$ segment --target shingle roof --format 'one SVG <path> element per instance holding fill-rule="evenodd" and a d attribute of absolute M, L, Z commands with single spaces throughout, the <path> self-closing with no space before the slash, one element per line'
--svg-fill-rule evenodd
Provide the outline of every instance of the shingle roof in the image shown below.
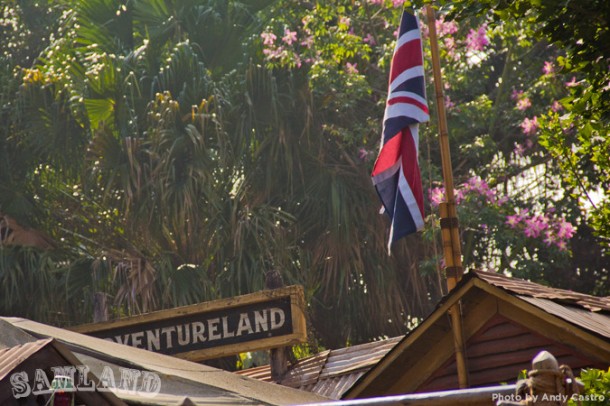
<path fill-rule="evenodd" d="M 340 399 L 343 393 L 351 387 L 355 381 L 374 365 L 403 338 L 401 336 L 392 338 L 334 350 L 327 350 L 313 356 L 300 360 L 290 368 L 279 384 L 308 391 L 334 399 Z M 238 374 L 265 381 L 271 381 L 270 365 L 237 371 Z"/>
<path fill-rule="evenodd" d="M 7 348 L 0 349 L 0 380 L 4 379 L 5 377 L 19 365 L 48 344 L 54 339 L 50 338 L 47 338 Z"/>
<path fill-rule="evenodd" d="M 610 297 L 598 297 L 562 289 L 553 288 L 520 279 L 512 278 L 501 274 L 479 271 L 467 275 L 478 278 L 520 299 L 568 322 L 605 338 L 610 338 Z"/>
<path fill-rule="evenodd" d="M 598 297 L 568 290 L 553 288 L 535 283 L 526 280 L 509 277 L 499 273 L 479 271 L 475 272 L 477 277 L 495 286 L 516 294 L 542 299 L 548 299 L 561 304 L 576 305 L 587 309 L 592 312 L 605 311 L 610 311 L 610 297 Z"/>
<path fill-rule="evenodd" d="M 188 395 L 188 401 L 197 404 L 228 404 L 233 405 L 242 404 L 246 405 L 271 404 L 300 404 L 324 401 L 326 398 L 310 393 L 276 385 L 261 382 L 208 366 L 166 355 L 112 342 L 24 319 L 0 317 L 0 321 L 4 321 L 38 338 L 52 338 L 57 341 L 74 355 L 80 364 L 87 365 L 95 376 L 101 376 L 106 367 L 116 369 L 120 367 L 152 372 L 162 377 L 161 392 L 150 401 L 156 404 L 183 404 L 182 399 Z M 121 391 L 116 394 L 127 402 L 137 401 L 145 405 L 145 399 L 136 399 L 131 394 Z M 36 349 L 32 343 L 27 343 L 24 347 L 32 350 Z M 24 348 L 18 352 L 26 353 Z"/>

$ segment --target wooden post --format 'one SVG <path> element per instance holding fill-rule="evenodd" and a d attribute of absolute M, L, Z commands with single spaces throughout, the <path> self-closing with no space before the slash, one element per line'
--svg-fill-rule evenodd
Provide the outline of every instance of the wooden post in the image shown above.
<path fill-rule="evenodd" d="M 108 315 L 107 294 L 99 291 L 95 292 L 93 300 L 94 302 L 93 322 L 96 323 L 108 321 Z"/>
<path fill-rule="evenodd" d="M 443 91 L 437 38 L 435 21 L 436 21 L 433 7 L 429 3 L 426 8 L 429 32 L 438 120 L 440 149 L 441 153 L 442 169 L 446 199 L 440 206 L 440 223 L 448 291 L 452 290 L 462 277 L 463 271 L 461 259 L 461 248 L 457 215 L 454 193 L 453 177 Z M 468 388 L 468 377 L 464 347 L 460 306 L 459 302 L 449 309 L 454 340 L 458 378 L 460 388 Z"/>
<path fill-rule="evenodd" d="M 270 362 L 271 378 L 273 382 L 280 383 L 288 369 L 289 358 L 288 353 L 292 351 L 290 347 L 279 347 L 270 349 L 269 356 L 270 354 Z M 265 273 L 265 289 L 274 289 L 283 287 L 284 285 L 283 279 L 280 272 L 276 269 L 271 269 Z"/>

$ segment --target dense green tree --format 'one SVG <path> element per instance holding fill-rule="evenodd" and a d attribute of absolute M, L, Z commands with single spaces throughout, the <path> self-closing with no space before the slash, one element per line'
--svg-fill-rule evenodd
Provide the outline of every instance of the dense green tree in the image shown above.
<path fill-rule="evenodd" d="M 510 19 L 495 21 L 491 8 L 473 8 L 488 12 L 468 13 L 463 2 L 441 2 L 436 23 L 440 36 L 443 74 L 453 157 L 466 266 L 506 270 L 514 275 L 585 291 L 603 293 L 608 272 L 599 238 L 591 236 L 589 209 L 571 192 L 575 189 L 562 181 L 564 162 L 555 161 L 544 147 L 546 129 L 540 124 L 546 112 L 560 112 L 564 108 L 559 102 L 569 96 L 572 88 L 571 75 L 559 70 L 555 60 L 565 54 L 565 50 L 532 33 L 535 28 L 527 19 Z M 318 3 L 309 8 L 279 9 L 261 36 L 268 66 L 288 66 L 305 70 L 314 93 L 320 95 L 320 111 L 330 110 L 325 123 L 349 150 L 361 147 L 361 156 L 374 157 L 374 145 L 379 141 L 374 118 L 384 102 L 383 78 L 378 74 L 387 70 L 393 45 L 390 21 L 398 21 L 401 1 L 374 1 L 353 4 L 348 2 Z M 442 194 L 440 174 L 440 155 L 435 138 L 435 119 L 420 135 L 424 161 L 420 159 L 431 195 L 430 204 L 437 205 Z M 440 258 L 427 256 L 420 266 L 421 271 L 435 271 Z M 579 252 L 586 245 L 597 251 L 593 266 L 584 265 L 583 258 L 590 258 L 589 251 Z M 431 242 L 438 241 L 438 233 L 431 227 L 424 235 Z M 350 116 L 352 105 L 362 120 L 341 120 Z M 435 224 L 435 210 L 431 211 L 430 225 Z M 334 95 L 330 103 L 325 103 L 328 94 Z M 336 100 L 342 105 L 339 110 L 332 102 Z M 332 111 L 343 111 L 339 116 Z"/>
<path fill-rule="evenodd" d="M 4 52 L 8 62 L 0 77 L 3 127 L 1 135 L 0 210 L 12 225 L 57 247 L 52 250 L 4 244 L 0 246 L 1 311 L 63 324 L 90 321 L 93 293 L 104 292 L 111 296 L 113 317 L 260 290 L 267 271 L 279 270 L 287 284 L 305 285 L 313 339 L 332 347 L 405 332 L 415 318 L 425 316 L 443 292 L 436 206 L 442 193 L 435 120 L 422 128 L 420 162 L 429 194 L 427 231 L 401 240 L 387 256 L 387 220 L 377 212 L 380 205 L 370 182 L 370 169 L 376 153 L 385 100 L 388 70 L 402 2 L 389 0 L 267 1 L 60 0 L 35 8 L 26 1 L 7 6 L 23 46 Z M 603 294 L 607 264 L 569 183 L 558 182 L 566 171 L 540 144 L 551 138 L 551 127 L 540 129 L 541 117 L 573 92 L 564 72 L 554 72 L 549 63 L 570 53 L 534 34 L 537 24 L 526 19 L 497 19 L 492 12 L 459 7 L 468 2 L 444 2 L 438 14 L 448 112 L 466 267 L 498 269 L 536 280 Z M 14 300 L 20 289 L 31 289 L 46 298 L 38 306 Z M 35 15 L 48 19 L 36 28 L 38 41 L 26 32 Z"/>
<path fill-rule="evenodd" d="M 609 166 L 608 123 L 610 119 L 610 72 L 609 68 L 610 6 L 607 1 L 591 0 L 575 2 L 515 0 L 498 2 L 460 0 L 443 3 L 456 19 L 483 18 L 495 29 L 518 22 L 521 27 L 519 41 L 527 40 L 541 44 L 540 48 L 554 51 L 548 55 L 547 70 L 534 83 L 535 87 L 557 99 L 555 104 L 538 113 L 538 140 L 543 149 L 544 159 L 552 159 L 551 165 L 558 169 L 553 175 L 566 200 L 579 208 L 581 223 L 572 245 L 572 260 L 567 272 L 563 272 L 556 282 L 569 281 L 566 285 L 607 295 L 608 275 L 608 238 L 610 234 Z M 558 86 L 563 84 L 564 92 L 557 92 Z"/>
<path fill-rule="evenodd" d="M 405 315 L 424 315 L 431 305 L 428 294 L 435 295 L 436 278 L 422 278 L 417 271 L 417 259 L 404 247 L 391 258 L 384 255 L 385 232 L 378 222 L 377 205 L 365 165 L 361 165 L 325 124 L 330 112 L 316 107 L 320 94 L 315 94 L 301 71 L 280 68 L 273 70 L 260 66 L 259 55 L 248 53 L 259 45 L 256 13 L 264 3 L 186 1 L 178 7 L 162 2 L 68 1 L 55 36 L 34 65 L 17 71 L 20 89 L 6 95 L 19 99 L 18 115 L 29 119 L 16 121 L 10 139 L 27 149 L 32 165 L 15 162 L 33 182 L 31 190 L 14 189 L 34 202 L 32 211 L 24 210 L 19 220 L 49 233 L 60 245 L 57 261 L 70 264 L 56 273 L 57 287 L 84 303 L 79 314 L 67 314 L 72 323 L 87 315 L 94 291 L 105 291 L 114 298 L 116 314 L 133 313 L 263 289 L 265 271 L 280 269 L 286 282 L 304 284 L 310 301 L 313 332 L 331 346 L 404 331 Z M 384 319 L 362 318 L 371 308 L 387 315 Z M 228 48 L 216 38 L 232 38 Z M 44 221 L 32 223 L 35 210 Z"/>

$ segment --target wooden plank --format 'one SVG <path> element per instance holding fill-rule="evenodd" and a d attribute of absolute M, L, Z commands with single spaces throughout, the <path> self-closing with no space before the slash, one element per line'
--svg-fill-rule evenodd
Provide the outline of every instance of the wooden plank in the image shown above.
<path fill-rule="evenodd" d="M 245 352 L 257 351 L 280 347 L 289 346 L 304 342 L 302 338 L 291 335 L 274 337 L 248 342 L 236 344 L 224 345 L 207 348 L 203 350 L 197 350 L 181 353 L 172 354 L 173 356 L 195 362 L 198 362 L 210 359 L 220 358 Z"/>
<path fill-rule="evenodd" d="M 524 334 L 528 332 L 528 331 L 521 327 L 513 323 L 509 320 L 503 317 L 499 317 L 500 322 L 490 327 L 483 331 L 474 338 L 472 338 L 478 342 L 489 341 L 493 341 L 498 339 L 512 337 L 517 337 Z"/>
<path fill-rule="evenodd" d="M 525 369 L 530 371 L 531 367 L 531 359 L 519 364 L 510 364 L 495 366 L 489 369 L 485 369 L 478 371 L 471 371 L 472 384 L 478 386 L 494 384 L 505 382 L 515 382 L 520 371 Z M 555 347 L 550 347 L 546 349 L 553 354 L 557 359 L 560 365 L 564 364 L 570 366 L 577 376 L 580 368 L 591 365 L 590 360 L 584 360 L 581 356 L 570 353 L 562 354 L 562 352 Z M 605 368 L 606 366 L 601 367 Z"/>
<path fill-rule="evenodd" d="M 446 301 L 429 316 L 402 341 L 395 347 L 372 369 L 360 381 L 344 394 L 343 399 L 354 399 L 357 397 L 365 397 L 367 393 L 377 393 L 374 387 L 381 383 L 377 380 L 380 375 L 384 375 L 388 372 L 393 376 L 405 370 L 403 366 L 398 367 L 394 374 L 391 369 L 395 369 L 395 363 L 397 359 L 403 357 L 403 352 L 410 348 L 417 343 L 422 335 L 427 334 L 440 318 L 444 317 L 449 308 L 459 301 L 463 295 L 473 287 L 474 281 L 472 279 L 456 290 L 452 291 L 451 295 L 445 297 Z M 381 382 L 382 389 L 382 393 L 387 393 L 386 382 Z M 390 371 L 385 371 L 389 368 Z"/>
<path fill-rule="evenodd" d="M 511 360 L 519 351 L 528 350 L 537 353 L 544 347 L 551 348 L 555 347 L 548 347 L 553 344 L 551 341 L 543 338 L 536 339 L 533 335 L 525 335 L 516 341 L 512 341 L 512 339 L 487 342 L 475 345 L 469 344 L 468 349 L 468 357 L 469 373 L 474 374 L 480 371 L 488 371 L 501 366 L 505 362 L 513 364 Z M 434 376 L 435 379 L 455 374 L 455 364 L 445 364 Z M 567 351 L 563 349 L 557 352 L 563 354 Z M 530 362 L 529 358 L 525 357 L 525 361 Z"/>
<path fill-rule="evenodd" d="M 429 349 L 425 355 L 417 354 L 418 361 L 404 370 L 385 395 L 390 394 L 406 393 L 416 391 L 439 369 L 447 362 L 454 353 L 453 342 L 453 336 L 449 330 L 443 339 L 439 341 L 427 342 Z M 487 296 L 484 300 L 478 303 L 476 307 L 471 308 L 469 312 L 463 316 L 463 331 L 465 342 L 477 332 L 496 314 L 497 310 L 496 299 L 491 296 Z M 468 355 L 467 349 L 465 354 Z"/>
<path fill-rule="evenodd" d="M 522 368 L 516 365 L 512 365 L 494 368 L 490 370 L 475 372 L 470 371 L 469 376 L 471 385 L 474 387 L 494 385 L 505 383 L 512 383 L 516 382 L 519 371 L 526 368 L 529 368 L 529 362 Z M 457 380 L 455 376 L 444 376 L 433 379 L 424 387 L 423 387 L 418 391 L 427 392 L 438 391 L 456 387 Z"/>
<path fill-rule="evenodd" d="M 389 395 L 403 393 L 408 393 L 414 390 L 410 389 L 419 386 L 424 380 L 435 372 L 439 366 L 454 354 L 453 343 L 453 336 L 447 333 L 442 340 L 435 342 L 435 346 L 406 371 L 402 376 L 398 376 L 388 392 L 382 395 Z M 456 381 L 457 383 L 457 374 Z"/>
<path fill-rule="evenodd" d="M 495 366 L 491 369 L 477 371 L 472 373 L 472 379 L 473 385 L 481 386 L 486 385 L 510 383 L 516 382 L 520 371 L 531 368 L 531 360 L 529 360 L 523 364 L 515 364 Z"/>
<path fill-rule="evenodd" d="M 75 327 L 70 330 L 85 334 L 194 361 L 217 358 L 244 352 L 287 346 L 306 341 L 305 304 L 302 286 L 290 286 L 277 289 L 258 292 L 246 295 L 155 312 L 108 322 L 89 324 Z"/>
<path fill-rule="evenodd" d="M 236 307 L 242 305 L 253 304 L 267 301 L 274 298 L 296 295 L 295 299 L 303 298 L 303 290 L 302 286 L 293 285 L 287 287 L 271 290 L 266 290 L 244 295 L 228 298 L 219 299 L 196 304 L 178 307 L 171 309 L 157 311 L 135 316 L 121 318 L 116 320 L 106 322 L 86 324 L 67 328 L 72 331 L 86 334 L 96 331 L 106 330 L 118 327 L 129 326 L 135 323 L 141 323 L 149 321 L 155 321 L 177 316 L 186 315 Z"/>
<path fill-rule="evenodd" d="M 507 295 L 506 301 L 499 301 L 499 313 L 505 317 L 525 326 L 530 326 L 540 334 L 554 341 L 566 345 L 571 348 L 578 348 L 579 351 L 590 356 L 592 360 L 598 360 L 606 363 L 610 363 L 610 343 L 584 331 L 559 318 L 549 314 L 526 302 L 514 297 Z"/>
<path fill-rule="evenodd" d="M 531 367 L 531 361 L 541 350 L 541 348 L 532 348 L 519 351 L 508 352 L 480 358 L 474 359 L 469 358 L 469 372 L 470 382 L 472 386 L 479 386 L 510 382 L 515 382 L 520 371 L 525 369 L 529 370 Z M 455 387 L 457 381 L 455 373 L 455 364 L 444 366 L 442 372 L 436 375 L 423 387 L 418 389 L 418 391 L 423 391 L 446 390 L 444 389 Z M 555 346 L 546 348 L 559 359 L 573 361 L 577 360 L 569 355 L 568 350 Z M 582 366 L 581 362 L 573 364 Z M 572 366 L 569 362 L 565 364 Z"/>
<path fill-rule="evenodd" d="M 537 348 L 527 348 L 505 353 L 490 355 L 483 357 L 470 360 L 472 369 L 473 371 L 488 370 L 503 365 L 512 365 L 527 364 L 543 349 Z"/>
<path fill-rule="evenodd" d="M 550 339 L 537 335 L 529 333 L 524 333 L 518 336 L 504 337 L 498 337 L 497 339 L 480 342 L 469 342 L 468 351 L 469 358 L 476 358 L 496 354 L 510 352 L 526 348 L 537 348 L 545 346 L 552 345 L 553 343 Z"/>

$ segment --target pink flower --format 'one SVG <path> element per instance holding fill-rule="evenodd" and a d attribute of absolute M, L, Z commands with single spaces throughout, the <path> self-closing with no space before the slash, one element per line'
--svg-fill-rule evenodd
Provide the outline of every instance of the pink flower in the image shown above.
<path fill-rule="evenodd" d="M 526 209 L 519 210 L 519 211 L 516 215 L 518 219 L 519 222 L 523 221 L 527 218 L 529 213 L 529 209 L 526 208 Z"/>
<path fill-rule="evenodd" d="M 531 107 L 531 102 L 529 98 L 525 97 L 524 97 L 520 99 L 519 99 L 516 106 L 518 110 L 522 111 L 527 109 L 527 108 Z"/>
<path fill-rule="evenodd" d="M 554 67 L 553 63 L 549 61 L 545 61 L 543 68 L 543 73 L 546 75 L 550 75 L 554 73 Z"/>
<path fill-rule="evenodd" d="M 523 90 L 519 90 L 513 89 L 512 93 L 511 94 L 511 99 L 513 100 L 517 100 L 521 99 L 522 95 L 524 94 Z"/>
<path fill-rule="evenodd" d="M 446 22 L 445 23 L 444 18 L 440 18 L 436 20 L 436 30 L 438 34 L 439 37 L 443 37 L 442 36 L 455 34 L 458 30 L 457 22 L 453 21 Z"/>
<path fill-rule="evenodd" d="M 558 240 L 555 244 L 559 249 L 559 250 L 563 251 L 567 251 L 567 242 L 564 240 Z"/>
<path fill-rule="evenodd" d="M 511 99 L 516 101 L 516 108 L 521 111 L 523 111 L 530 107 L 532 105 L 531 101 L 524 92 L 523 90 L 519 90 L 513 89 L 511 96 Z"/>
<path fill-rule="evenodd" d="M 476 176 L 469 179 L 466 184 L 463 185 L 463 190 L 466 192 L 471 191 L 476 193 L 484 197 L 487 203 L 496 204 L 496 191 L 491 189 L 486 181 L 485 181 L 478 176 Z"/>
<path fill-rule="evenodd" d="M 311 35 L 307 37 L 301 42 L 301 45 L 308 49 L 312 46 L 314 42 L 314 38 L 313 35 Z"/>
<path fill-rule="evenodd" d="M 263 50 L 263 54 L 267 56 L 267 59 L 273 59 L 275 58 L 280 59 L 284 54 L 285 50 L 283 47 L 279 47 L 274 49 L 267 48 Z"/>
<path fill-rule="evenodd" d="M 566 239 L 571 239 L 574 234 L 576 230 L 575 229 L 571 223 L 562 218 L 559 223 L 558 226 L 557 235 L 559 238 Z"/>
<path fill-rule="evenodd" d="M 487 183 L 482 179 L 478 176 L 474 176 L 469 179 L 463 186 L 466 191 L 474 191 L 480 194 L 485 194 L 489 191 L 489 187 Z"/>
<path fill-rule="evenodd" d="M 483 24 L 477 31 L 471 29 L 466 39 L 466 44 L 468 49 L 472 51 L 481 51 L 490 43 L 486 35 L 487 24 Z"/>
<path fill-rule="evenodd" d="M 371 45 L 375 45 L 376 43 L 376 42 L 373 36 L 369 33 L 363 38 L 363 42 L 367 43 Z"/>
<path fill-rule="evenodd" d="M 347 73 L 351 74 L 355 74 L 359 73 L 358 69 L 357 68 L 357 63 L 352 64 L 349 62 L 347 62 L 346 65 L 346 69 Z"/>
<path fill-rule="evenodd" d="M 525 118 L 521 124 L 522 132 L 527 135 L 533 135 L 537 132 L 538 128 L 538 124 L 536 115 L 532 119 L 528 118 Z"/>
<path fill-rule="evenodd" d="M 341 16 L 339 19 L 339 24 L 344 26 L 346 28 L 350 26 L 351 22 L 350 18 L 349 17 Z"/>
<path fill-rule="evenodd" d="M 539 225 L 535 220 L 531 219 L 527 219 L 526 221 L 525 219 L 526 226 L 524 230 L 525 235 L 532 238 L 537 238 L 540 234 L 542 230 Z"/>
<path fill-rule="evenodd" d="M 396 8 L 402 6 L 405 1 L 406 0 L 392 0 L 393 6 Z"/>
<path fill-rule="evenodd" d="M 525 235 L 529 237 L 536 238 L 540 236 L 541 232 L 548 228 L 548 218 L 538 215 L 525 220 L 525 227 L 524 231 Z"/>
<path fill-rule="evenodd" d="M 558 101 L 554 101 L 551 107 L 551 110 L 555 112 L 557 112 L 563 109 L 563 107 Z"/>
<path fill-rule="evenodd" d="M 507 219 L 505 223 L 506 224 L 512 228 L 516 228 L 519 223 L 520 223 L 521 219 L 519 215 L 517 214 L 513 215 L 511 215 L 506 217 Z"/>
<path fill-rule="evenodd" d="M 428 38 L 429 36 L 429 30 L 427 24 L 424 24 L 420 27 L 421 31 L 422 38 Z"/>
<path fill-rule="evenodd" d="M 576 78 L 573 76 L 570 82 L 566 82 L 565 85 L 565 86 L 569 88 L 572 87 L 578 86 L 578 83 L 576 82 Z"/>
<path fill-rule="evenodd" d="M 368 151 L 366 149 L 362 148 L 360 148 L 359 151 L 359 159 L 363 161 L 366 161 L 368 157 Z"/>
<path fill-rule="evenodd" d="M 555 236 L 553 235 L 552 231 L 548 230 L 545 234 L 546 238 L 542 241 L 548 246 L 549 246 L 553 244 L 555 240 Z"/>
<path fill-rule="evenodd" d="M 454 51 L 456 46 L 455 45 L 455 38 L 451 37 L 445 37 L 444 39 L 443 37 L 443 42 L 448 52 L 450 51 Z"/>
<path fill-rule="evenodd" d="M 300 55 L 297 55 L 299 54 L 293 52 L 293 57 L 295 64 L 296 67 L 299 68 L 302 66 L 302 61 Z"/>
<path fill-rule="evenodd" d="M 284 33 L 285 34 L 282 38 L 283 41 L 288 45 L 290 45 L 297 41 L 297 34 L 295 31 L 291 31 L 287 28 L 285 28 Z"/>
<path fill-rule="evenodd" d="M 468 179 L 467 184 L 468 185 L 470 190 L 473 190 L 481 192 L 482 190 L 486 189 L 487 185 L 480 177 L 476 176 Z"/>
<path fill-rule="evenodd" d="M 269 32 L 265 32 L 261 33 L 261 37 L 262 37 L 264 41 L 263 42 L 264 45 L 273 45 L 275 40 L 277 37 L 273 33 Z"/>
<path fill-rule="evenodd" d="M 435 187 L 436 188 L 429 189 L 429 198 L 432 206 L 435 207 L 439 206 L 444 200 L 445 199 L 445 195 L 444 190 L 443 188 Z"/>
<path fill-rule="evenodd" d="M 464 200 L 465 196 L 464 191 L 460 189 L 455 189 L 454 192 L 454 196 L 456 204 L 458 204 Z"/>
<path fill-rule="evenodd" d="M 444 43 L 448 58 L 454 61 L 459 61 L 461 57 L 461 54 L 457 52 L 456 42 L 454 37 L 444 37 L 443 39 L 443 43 Z"/>

